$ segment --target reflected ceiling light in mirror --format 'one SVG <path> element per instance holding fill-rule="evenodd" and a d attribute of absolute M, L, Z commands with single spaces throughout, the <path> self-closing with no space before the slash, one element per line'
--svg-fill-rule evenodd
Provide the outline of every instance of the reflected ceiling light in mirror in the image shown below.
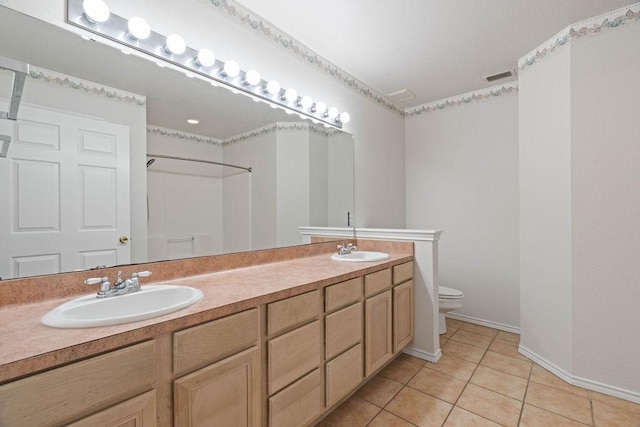
<path fill-rule="evenodd" d="M 349 122 L 350 121 L 350 117 L 349 113 L 345 112 L 344 112 L 340 114 L 338 118 L 339 119 L 341 123 L 345 124 Z"/>
<path fill-rule="evenodd" d="M 255 70 L 250 70 L 246 72 L 245 77 L 245 83 L 251 86 L 255 86 L 259 84 L 261 81 L 261 77 L 259 73 Z"/>
<path fill-rule="evenodd" d="M 104 0 L 67 0 L 67 15 L 66 22 L 86 32 L 102 36 L 90 39 L 137 54 L 142 57 L 153 60 L 159 67 L 166 67 L 209 82 L 213 85 L 229 89 L 236 93 L 256 97 L 274 107 L 284 109 L 288 114 L 299 113 L 305 118 L 318 120 L 324 124 L 341 129 L 344 122 L 340 120 L 338 110 L 331 118 L 326 111 L 326 105 L 322 103 L 313 104 L 313 99 L 310 104 L 306 97 L 300 98 L 294 89 L 284 90 L 276 80 L 264 81 L 257 72 L 251 70 L 244 72 L 235 61 L 229 60 L 224 62 L 216 58 L 209 49 L 196 50 L 188 46 L 183 38 L 174 33 L 168 37 L 153 31 L 142 17 L 126 19 L 110 12 Z"/>
<path fill-rule="evenodd" d="M 102 23 L 107 21 L 110 16 L 110 12 L 108 7 L 104 1 L 100 0 L 83 0 L 82 5 L 83 15 L 88 22 L 92 24 Z"/>
<path fill-rule="evenodd" d="M 329 118 L 335 120 L 339 115 L 339 111 L 337 108 L 333 107 L 332 107 L 328 109 L 327 113 L 326 113 Z"/>
<path fill-rule="evenodd" d="M 197 119 L 189 118 L 191 119 L 186 119 L 186 122 L 189 124 L 194 124 L 192 125 L 198 124 L 201 122 Z"/>
<path fill-rule="evenodd" d="M 172 54 L 179 55 L 183 54 L 186 50 L 186 43 L 182 37 L 176 34 L 171 34 L 167 36 L 164 48 L 167 53 Z"/>
<path fill-rule="evenodd" d="M 210 67 L 214 65 L 216 59 L 214 53 L 208 49 L 204 48 L 199 50 L 197 55 L 194 61 L 198 66 L 205 67 Z"/>
<path fill-rule="evenodd" d="M 240 71 L 240 69 L 239 65 L 236 61 L 232 60 L 228 60 L 224 63 L 223 72 L 224 76 L 231 78 L 233 78 L 239 75 Z"/>
<path fill-rule="evenodd" d="M 143 18 L 135 16 L 129 19 L 127 24 L 128 32 L 128 36 L 134 40 L 145 40 L 150 36 L 151 32 L 149 24 Z"/>

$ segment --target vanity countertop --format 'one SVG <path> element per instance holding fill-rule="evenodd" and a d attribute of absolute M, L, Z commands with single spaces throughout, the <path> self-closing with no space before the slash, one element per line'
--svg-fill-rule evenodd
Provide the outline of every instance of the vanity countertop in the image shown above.
<path fill-rule="evenodd" d="M 378 262 L 354 263 L 333 261 L 327 253 L 288 260 L 159 282 L 146 281 L 150 285 L 167 284 L 186 285 L 201 289 L 205 298 L 193 305 L 173 313 L 147 320 L 112 326 L 76 329 L 57 329 L 42 325 L 39 320 L 45 313 L 72 298 L 68 297 L 43 300 L 38 302 L 0 307 L 0 383 L 50 368 L 138 342 L 281 299 L 317 289 L 412 260 L 414 254 L 408 251 L 390 252 L 390 259 Z"/>

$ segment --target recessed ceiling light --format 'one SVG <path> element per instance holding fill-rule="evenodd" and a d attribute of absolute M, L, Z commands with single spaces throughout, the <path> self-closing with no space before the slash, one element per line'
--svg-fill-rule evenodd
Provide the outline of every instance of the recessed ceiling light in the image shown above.
<path fill-rule="evenodd" d="M 199 124 L 200 121 L 196 119 L 187 119 L 186 122 L 190 124 Z"/>

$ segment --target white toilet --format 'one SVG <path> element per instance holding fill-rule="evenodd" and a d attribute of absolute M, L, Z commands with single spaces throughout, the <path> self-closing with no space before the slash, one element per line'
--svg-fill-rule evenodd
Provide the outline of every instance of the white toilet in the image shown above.
<path fill-rule="evenodd" d="M 444 286 L 439 286 L 439 334 L 446 334 L 447 331 L 445 313 L 462 308 L 462 301 L 464 296 L 462 292 L 456 289 Z"/>

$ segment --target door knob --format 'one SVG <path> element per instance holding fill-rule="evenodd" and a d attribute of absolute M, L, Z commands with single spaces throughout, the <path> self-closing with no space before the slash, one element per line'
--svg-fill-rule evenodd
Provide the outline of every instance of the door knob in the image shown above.
<path fill-rule="evenodd" d="M 120 243 L 125 244 L 128 242 L 129 238 L 126 236 L 121 236 L 119 239 Z"/>

